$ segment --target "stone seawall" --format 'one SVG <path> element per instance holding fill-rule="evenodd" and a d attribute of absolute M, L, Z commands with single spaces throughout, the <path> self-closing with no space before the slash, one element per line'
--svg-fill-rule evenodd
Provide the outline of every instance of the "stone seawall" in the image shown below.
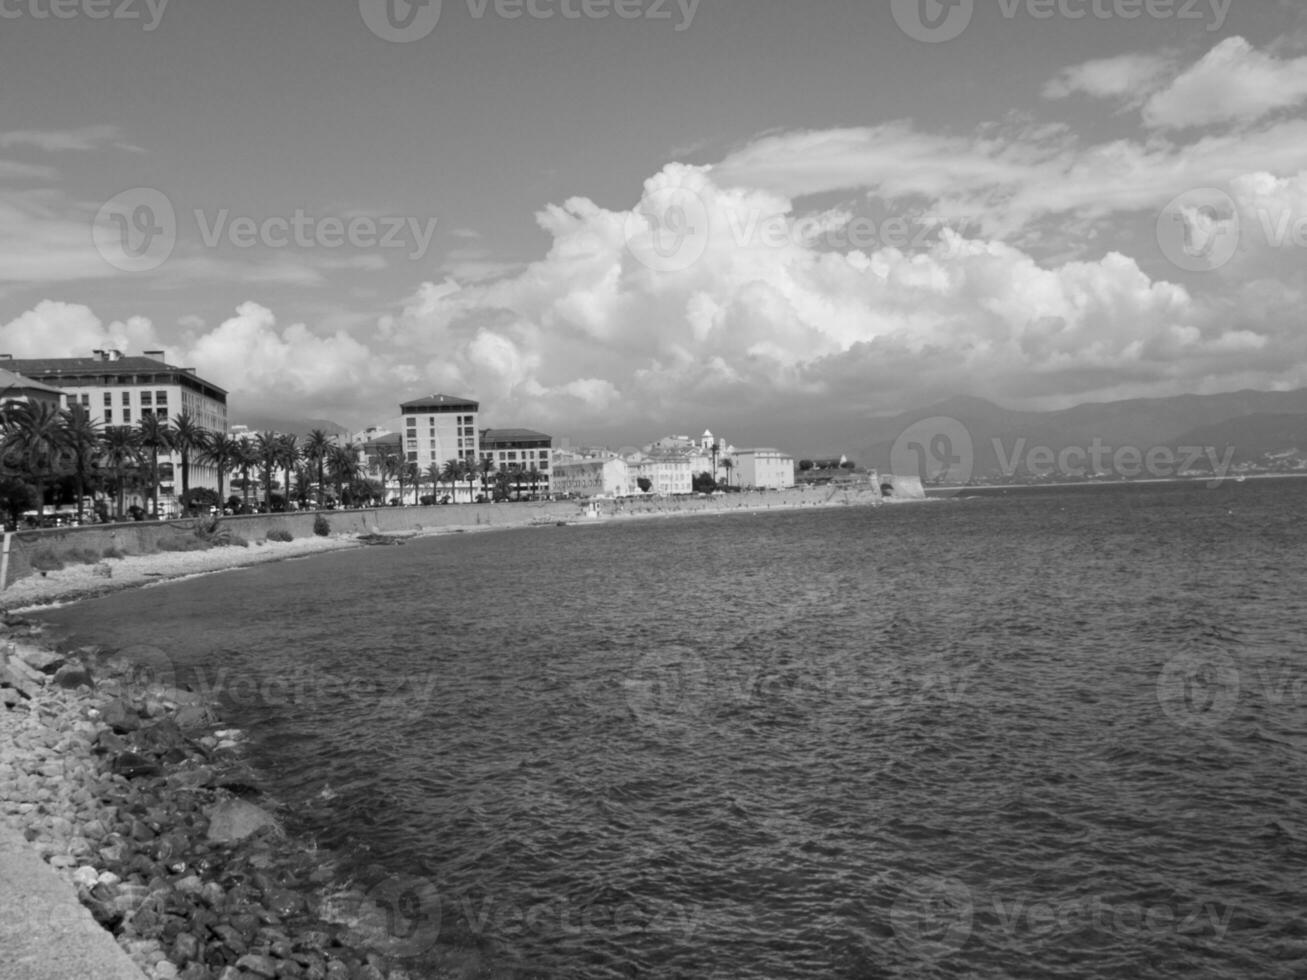
<path fill-rule="evenodd" d="M 423 533 L 456 528 L 504 528 L 573 521 L 777 510 L 852 505 L 874 506 L 882 502 L 879 491 L 872 483 L 846 488 L 822 487 L 781 491 L 731 493 L 710 497 L 672 498 L 635 498 L 596 501 L 592 509 L 577 501 L 533 502 L 395 507 L 323 512 L 334 536 L 374 533 Z M 154 522 L 135 522 L 18 532 L 8 535 L 9 557 L 0 589 L 39 572 L 42 566 L 79 563 L 94 564 L 107 557 L 154 554 L 167 549 L 168 541 L 190 536 L 202 518 Z M 312 537 L 317 511 L 221 517 L 221 525 L 250 542 L 261 540 L 274 530 L 284 530 L 296 539 Z"/>

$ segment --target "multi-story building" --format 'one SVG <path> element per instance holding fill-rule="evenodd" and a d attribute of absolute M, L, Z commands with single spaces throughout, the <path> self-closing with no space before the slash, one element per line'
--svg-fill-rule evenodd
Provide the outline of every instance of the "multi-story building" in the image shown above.
<path fill-rule="evenodd" d="M 39 405 L 44 404 L 55 410 L 63 408 L 63 392 L 57 388 L 23 376 L 8 370 L 0 369 L 0 405 L 6 408 L 23 404 Z"/>
<path fill-rule="evenodd" d="M 65 408 L 80 403 L 91 418 L 107 427 L 137 425 L 142 417 L 152 415 L 171 421 L 184 412 L 207 432 L 227 432 L 227 391 L 197 376 L 196 368 L 169 365 L 162 350 L 145 351 L 142 356 L 125 356 L 118 350 L 96 350 L 90 358 L 17 359 L 0 354 L 0 360 L 7 369 L 60 390 Z M 175 510 L 179 485 L 180 455 L 176 453 L 160 454 L 160 508 L 166 512 Z M 192 459 L 189 476 L 190 487 L 217 489 L 217 471 Z"/>
<path fill-rule="evenodd" d="M 510 429 L 485 429 L 480 434 L 480 458 L 491 460 L 499 471 L 506 471 L 514 475 L 519 472 L 528 476 L 535 493 L 549 493 L 551 488 L 552 446 L 552 437 L 529 429 L 514 428 Z"/>
<path fill-rule="evenodd" d="M 584 497 L 608 496 L 612 497 L 627 496 L 632 493 L 632 482 L 627 464 L 623 459 L 613 456 L 591 458 L 572 458 L 555 461 L 551 475 L 553 492 L 557 494 L 569 494 Z"/>
<path fill-rule="evenodd" d="M 403 447 L 406 461 L 418 464 L 420 472 L 427 473 L 434 462 L 443 468 L 450 460 L 479 462 L 477 418 L 480 403 L 467 399 L 438 394 L 401 404 L 403 427 Z"/>
<path fill-rule="evenodd" d="M 690 494 L 693 490 L 693 478 L 695 474 L 691 458 L 683 454 L 669 453 L 652 454 L 641 453 L 626 457 L 631 483 L 640 490 L 640 479 L 649 480 L 649 492 L 661 494 Z"/>
<path fill-rule="evenodd" d="M 736 450 L 733 455 L 733 483 L 744 488 L 773 489 L 787 489 L 795 486 L 794 458 L 775 449 L 758 448 L 752 449 Z"/>

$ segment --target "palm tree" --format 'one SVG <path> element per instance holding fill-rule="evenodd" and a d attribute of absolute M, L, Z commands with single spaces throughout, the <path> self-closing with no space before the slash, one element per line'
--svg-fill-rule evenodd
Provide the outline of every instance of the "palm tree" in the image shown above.
<path fill-rule="evenodd" d="M 343 445 L 336 445 L 331 448 L 328 454 L 328 461 L 335 484 L 338 501 L 344 506 L 344 489 L 347 484 L 352 485 L 359 474 L 358 455 L 358 448 L 354 443 Z"/>
<path fill-rule="evenodd" d="M 478 465 L 481 476 L 481 481 L 483 494 L 488 491 L 491 477 L 495 468 L 495 463 L 491 457 L 487 455 L 480 460 Z"/>
<path fill-rule="evenodd" d="M 414 505 L 418 503 L 418 492 L 420 477 L 419 467 L 416 461 L 403 461 L 401 468 L 401 504 L 403 504 L 403 485 L 404 479 L 406 476 L 408 481 L 414 488 L 415 494 Z"/>
<path fill-rule="evenodd" d="M 192 456 L 201 454 L 209 437 L 209 434 L 188 412 L 184 411 L 174 419 L 172 430 L 173 447 L 180 453 L 181 464 L 182 502 L 187 512 L 191 510 L 189 477 Z"/>
<path fill-rule="evenodd" d="M 468 458 L 462 461 L 463 469 L 469 484 L 469 502 L 475 502 L 474 486 L 475 482 L 478 477 L 480 470 L 477 460 L 472 458 Z"/>
<path fill-rule="evenodd" d="M 433 486 L 433 495 L 438 498 L 439 496 L 439 487 L 443 474 L 441 464 L 437 461 L 432 460 L 427 469 L 426 474 Z"/>
<path fill-rule="evenodd" d="M 208 433 L 205 441 L 196 458 L 205 465 L 211 466 L 217 471 L 219 507 L 224 505 L 223 495 L 225 474 L 238 468 L 241 442 L 225 433 Z"/>
<path fill-rule="evenodd" d="M 61 412 L 61 441 L 64 449 L 71 458 L 77 486 L 77 511 L 79 524 L 84 520 L 84 503 L 85 489 L 88 473 L 100 451 L 102 439 L 102 424 L 91 417 L 86 408 L 78 403 Z"/>
<path fill-rule="evenodd" d="M 527 474 L 530 480 L 532 493 L 533 498 L 537 495 L 538 486 L 543 473 L 537 468 L 536 464 L 532 463 Z"/>
<path fill-rule="evenodd" d="M 249 511 L 249 494 L 250 472 L 251 468 L 259 466 L 260 458 L 258 449 L 254 441 L 247 439 L 235 440 L 237 450 L 233 462 L 240 471 L 242 478 L 242 496 L 243 510 Z"/>
<path fill-rule="evenodd" d="M 453 497 L 456 503 L 457 491 L 456 482 L 461 479 L 462 471 L 461 463 L 458 459 L 451 458 L 444 463 L 443 476 L 450 484 Z"/>
<path fill-rule="evenodd" d="M 273 474 L 279 463 L 281 457 L 280 438 L 277 434 L 266 430 L 255 437 L 254 446 L 262 475 L 264 503 L 269 513 L 272 509 L 271 492 L 274 485 Z"/>
<path fill-rule="evenodd" d="M 278 443 L 278 453 L 279 461 L 284 470 L 285 480 L 283 485 L 285 489 L 286 506 L 288 510 L 291 490 L 291 474 L 300 457 L 300 453 L 297 443 L 297 438 L 293 433 L 279 436 Z"/>
<path fill-rule="evenodd" d="M 122 519 L 124 515 L 124 502 L 125 488 L 128 472 L 142 462 L 141 445 L 138 432 L 129 426 L 115 426 L 106 429 L 103 436 L 103 458 L 109 469 L 113 472 L 117 491 L 117 518 Z"/>
<path fill-rule="evenodd" d="M 727 485 L 730 486 L 732 481 L 731 479 L 733 470 L 735 466 L 734 459 L 727 457 L 722 460 L 722 468 L 726 471 Z"/>
<path fill-rule="evenodd" d="M 307 435 L 302 453 L 305 460 L 315 466 L 317 478 L 318 496 L 317 507 L 321 508 L 324 502 L 325 493 L 324 474 L 325 465 L 331 444 L 330 438 L 322 429 L 314 429 Z"/>
<path fill-rule="evenodd" d="M 157 519 L 159 515 L 159 503 L 158 458 L 160 451 L 170 451 L 174 443 L 174 434 L 166 419 L 154 414 L 147 413 L 142 415 L 137 427 L 141 445 L 149 451 L 151 463 L 150 478 L 150 490 L 151 512 Z"/>
<path fill-rule="evenodd" d="M 0 445 L 0 452 L 7 456 L 16 456 L 31 476 L 35 485 L 38 517 L 44 512 L 45 479 L 55 472 L 63 444 L 62 422 L 60 410 L 49 403 L 29 403 L 17 404 L 8 414 L 5 434 Z"/>

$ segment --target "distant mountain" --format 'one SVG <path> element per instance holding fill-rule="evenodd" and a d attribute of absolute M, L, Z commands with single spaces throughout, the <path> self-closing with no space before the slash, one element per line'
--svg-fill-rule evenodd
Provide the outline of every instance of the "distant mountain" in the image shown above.
<path fill-rule="evenodd" d="M 302 438 L 314 429 L 321 429 L 330 436 L 350 434 L 350 430 L 329 420 L 317 419 L 289 419 L 258 415 L 247 415 L 230 420 L 233 425 L 244 425 L 255 432 L 268 431 L 296 435 Z"/>
<path fill-rule="evenodd" d="M 856 458 L 858 463 L 885 471 L 916 473 L 924 459 L 926 477 L 940 472 L 949 461 L 954 476 L 969 467 L 973 477 L 985 480 L 1023 479 L 1067 466 L 1063 476 L 1092 475 L 1096 463 L 1099 475 L 1172 475 L 1180 470 L 1211 471 L 1214 460 L 1250 464 L 1297 449 L 1307 456 L 1307 388 L 1288 392 L 1244 391 L 1211 395 L 1193 395 L 1085 404 L 1054 412 L 1013 411 L 981 398 L 961 397 L 870 422 L 867 443 Z M 1154 450 L 1161 462 L 1146 473 L 1135 460 L 1133 449 L 1143 456 Z M 1189 446 L 1205 450 L 1202 459 L 1192 461 Z M 1167 462 L 1163 450 L 1174 452 L 1175 464 Z"/>

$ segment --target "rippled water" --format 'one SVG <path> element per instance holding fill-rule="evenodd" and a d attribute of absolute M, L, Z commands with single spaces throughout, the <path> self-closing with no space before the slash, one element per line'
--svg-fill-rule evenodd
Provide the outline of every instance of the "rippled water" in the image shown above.
<path fill-rule="evenodd" d="M 1307 609 L 1307 481 L 1277 480 L 1208 488 L 1162 485 L 1016 493 L 908 507 L 702 518 L 456 536 L 263 567 L 116 596 L 44 616 L 88 638 L 162 645 L 194 683 L 220 694 L 252 735 L 255 758 L 293 809 L 294 828 L 346 853 L 361 881 L 402 874 L 430 881 L 440 896 L 439 921 L 404 937 L 428 964 L 450 950 L 473 950 L 501 977 L 1302 977 L 1307 971 L 1303 866 L 1307 856 L 1307 672 L 1299 629 Z"/>

